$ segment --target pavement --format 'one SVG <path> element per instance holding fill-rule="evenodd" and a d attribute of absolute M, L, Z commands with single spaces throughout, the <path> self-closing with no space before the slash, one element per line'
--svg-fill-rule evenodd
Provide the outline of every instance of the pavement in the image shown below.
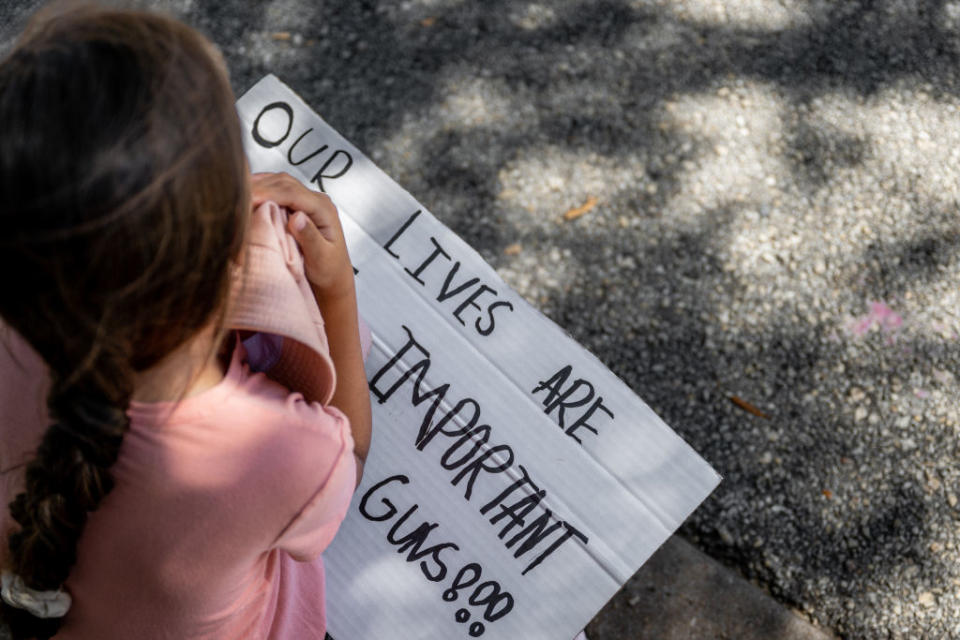
<path fill-rule="evenodd" d="M 675 536 L 669 539 L 604 608 L 587 627 L 588 638 L 595 640 L 691 640 L 828 640 L 837 636 L 813 625 L 804 618 L 785 607 L 757 587 L 697 549 L 681 537 Z"/>
<path fill-rule="evenodd" d="M 598 356 L 724 476 L 724 482 L 592 624 L 591 638 L 782 637 L 825 629 L 841 638 L 960 638 L 960 287 L 960 2 L 944 0 L 687 0 L 507 1 L 416 0 L 355 2 L 157 0 L 146 4 L 169 10 L 206 33 L 223 51 L 238 95 L 266 73 L 276 74 L 494 266 L 505 281 Z M 0 0 L 0 42 L 6 43 L 36 3 Z M 571 221 L 562 214 L 593 202 L 587 213 Z"/>

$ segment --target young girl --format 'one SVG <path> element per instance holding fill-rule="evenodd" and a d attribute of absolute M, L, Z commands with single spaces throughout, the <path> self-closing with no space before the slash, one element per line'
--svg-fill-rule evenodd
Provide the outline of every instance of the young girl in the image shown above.
<path fill-rule="evenodd" d="M 329 200 L 283 175 L 248 176 L 235 108 L 223 61 L 206 39 L 174 20 L 147 13 L 83 7 L 37 16 L 0 67 L 0 315 L 0 412 L 0 499 L 10 507 L 0 515 L 0 617 L 16 638 L 244 638 L 311 639 L 325 636 L 324 579 L 320 555 L 343 519 L 370 441 L 370 406 L 362 364 L 353 276 L 337 215 Z M 243 302 L 244 277 L 260 269 L 249 244 L 255 221 L 271 214 L 296 238 L 303 255 L 300 268 L 327 324 L 309 344 L 327 344 L 336 373 L 337 386 L 326 406 L 249 369 L 246 349 L 228 319 Z"/>

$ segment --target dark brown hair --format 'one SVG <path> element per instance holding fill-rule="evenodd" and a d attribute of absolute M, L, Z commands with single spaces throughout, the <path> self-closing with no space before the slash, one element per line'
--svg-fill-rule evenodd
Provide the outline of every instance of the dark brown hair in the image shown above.
<path fill-rule="evenodd" d="M 129 423 L 126 414 L 136 373 L 151 367 L 211 322 L 223 322 L 233 257 L 239 256 L 249 204 L 245 163 L 234 101 L 223 62 L 211 44 L 189 27 L 159 14 L 86 6 L 50 8 L 34 18 L 12 52 L 0 64 L 0 274 L 0 316 L 30 344 L 48 366 L 52 383 L 47 405 L 51 421 L 33 460 L 27 465 L 25 490 L 8 505 L 19 529 L 8 538 L 13 571 L 33 590 L 60 589 L 75 562 L 77 543 L 88 516 L 112 488 L 111 470 Z M 3 603 L 0 613 L 17 638 L 48 637 L 56 632 L 61 619 L 41 620 Z"/>

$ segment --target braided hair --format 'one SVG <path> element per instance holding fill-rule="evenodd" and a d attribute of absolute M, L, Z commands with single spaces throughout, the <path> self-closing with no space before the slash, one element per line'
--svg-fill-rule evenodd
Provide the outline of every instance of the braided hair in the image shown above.
<path fill-rule="evenodd" d="M 212 322 L 223 322 L 232 261 L 240 252 L 249 203 L 245 163 L 233 96 L 222 59 L 209 42 L 187 26 L 160 14 L 86 6 L 48 10 L 34 18 L 12 51 L 0 64 L 0 212 L 0 317 L 29 343 L 47 365 L 51 382 L 47 405 L 51 423 L 25 473 L 24 489 L 8 506 L 18 527 L 8 538 L 10 569 L 34 590 L 62 589 L 77 558 L 77 545 L 87 520 L 114 487 L 110 469 L 118 457 L 129 422 L 126 414 L 136 374 L 153 366 Z M 15 638 L 47 638 L 55 634 L 63 619 L 41 619 L 3 602 L 0 614 Z"/>

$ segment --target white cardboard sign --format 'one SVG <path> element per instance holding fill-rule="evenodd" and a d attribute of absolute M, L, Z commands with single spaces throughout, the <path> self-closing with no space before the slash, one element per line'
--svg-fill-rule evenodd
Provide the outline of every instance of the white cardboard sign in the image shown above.
<path fill-rule="evenodd" d="M 336 640 L 464 638 L 550 640 L 572 638 L 718 484 L 719 476 L 603 364 L 509 288 L 480 256 L 316 114 L 289 88 L 269 74 L 239 99 L 238 106 L 252 171 L 287 171 L 312 188 L 328 193 L 340 210 L 357 279 L 360 311 L 372 330 L 374 344 L 366 365 L 373 406 L 373 443 L 363 479 L 333 545 L 325 553 L 329 628 Z"/>

